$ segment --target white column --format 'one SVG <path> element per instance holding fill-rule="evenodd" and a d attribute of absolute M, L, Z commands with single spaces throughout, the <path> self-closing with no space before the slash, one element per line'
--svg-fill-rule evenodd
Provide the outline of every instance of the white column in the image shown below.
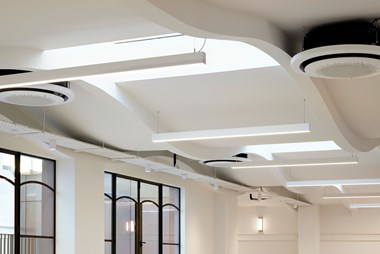
<path fill-rule="evenodd" d="M 76 254 L 90 253 L 93 254 L 104 254 L 104 169 L 104 160 L 98 157 L 84 154 L 81 154 L 77 157 L 76 162 L 75 200 L 76 212 Z"/>
<path fill-rule="evenodd" d="M 56 253 L 58 254 L 75 253 L 75 161 L 72 159 L 67 159 L 63 160 L 58 160 L 56 164 Z"/>
<path fill-rule="evenodd" d="M 68 253 L 77 254 L 87 253 L 96 254 L 104 254 L 104 160 L 93 156 L 81 153 L 77 154 L 68 152 L 67 153 L 72 159 L 57 160 L 57 182 L 56 205 L 57 211 L 56 220 L 57 228 L 56 232 L 57 246 L 57 254 L 64 254 Z"/>
<path fill-rule="evenodd" d="M 215 200 L 215 253 L 222 254 L 237 254 L 237 196 L 233 194 L 221 193 L 217 193 Z"/>
<path fill-rule="evenodd" d="M 299 207 L 298 210 L 298 254 L 320 254 L 320 223 L 319 206 L 310 206 L 308 207 Z"/>

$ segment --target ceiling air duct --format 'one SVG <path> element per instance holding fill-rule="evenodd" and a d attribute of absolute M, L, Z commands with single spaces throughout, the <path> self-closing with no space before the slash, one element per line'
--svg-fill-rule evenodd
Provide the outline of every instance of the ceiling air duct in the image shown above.
<path fill-rule="evenodd" d="M 25 106 L 50 106 L 57 105 L 68 102 L 74 98 L 74 93 L 70 89 L 70 82 L 57 82 L 55 83 L 51 83 L 24 87 L 10 88 L 0 88 L 0 101 L 11 104 Z M 7 69 L 0 69 L 0 76 L 9 75 L 20 74 L 25 73 L 30 71 L 23 70 Z"/>
<path fill-rule="evenodd" d="M 374 76 L 380 74 L 380 49 L 379 45 L 380 29 L 377 25 L 379 18 L 371 22 L 365 21 L 353 21 L 329 24 L 317 27 L 309 31 L 303 38 L 303 51 L 294 56 L 291 61 L 291 66 L 296 72 L 313 77 L 334 79 L 357 78 Z"/>

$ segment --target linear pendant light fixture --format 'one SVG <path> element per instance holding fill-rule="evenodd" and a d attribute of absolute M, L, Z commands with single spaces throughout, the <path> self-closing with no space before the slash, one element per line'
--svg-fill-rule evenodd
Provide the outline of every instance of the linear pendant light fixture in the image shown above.
<path fill-rule="evenodd" d="M 340 165 L 350 165 L 359 163 L 357 157 L 345 157 L 343 158 L 327 158 L 309 159 L 287 160 L 276 160 L 268 161 L 248 162 L 244 162 L 232 163 L 231 166 L 232 169 L 242 169 L 265 168 L 288 167 L 294 167 L 317 166 Z"/>
<path fill-rule="evenodd" d="M 122 61 L 81 66 L 72 67 L 57 69 L 36 71 L 12 75 L 0 76 L 0 89 L 22 87 L 40 84 L 77 80 L 87 78 L 101 77 L 109 75 L 113 75 L 133 71 L 172 67 L 185 65 L 202 64 L 206 64 L 206 54 L 203 52 L 197 52 L 193 53 L 189 53 L 157 57 Z"/>
<path fill-rule="evenodd" d="M 367 199 L 376 198 L 380 198 L 380 194 L 368 193 L 340 193 L 342 194 L 328 195 L 323 196 L 323 199 L 344 199 Z"/>
<path fill-rule="evenodd" d="M 351 209 L 356 208 L 380 208 L 380 203 L 352 203 L 354 204 L 350 204 L 350 207 Z"/>
<path fill-rule="evenodd" d="M 286 183 L 286 187 L 317 187 L 338 186 L 359 186 L 376 185 L 380 185 L 380 178 L 371 178 L 367 179 L 355 179 L 335 180 L 324 180 L 304 181 L 289 181 Z"/>
<path fill-rule="evenodd" d="M 201 140 L 218 139 L 231 138 L 250 137 L 259 136 L 282 135 L 289 134 L 310 133 L 310 127 L 309 123 L 301 123 L 299 124 L 276 125 L 266 126 L 262 126 L 242 128 L 221 129 L 209 130 L 194 131 L 182 132 L 160 133 L 154 134 L 152 136 L 152 141 L 156 143 L 161 142 L 167 142 L 190 141 Z"/>

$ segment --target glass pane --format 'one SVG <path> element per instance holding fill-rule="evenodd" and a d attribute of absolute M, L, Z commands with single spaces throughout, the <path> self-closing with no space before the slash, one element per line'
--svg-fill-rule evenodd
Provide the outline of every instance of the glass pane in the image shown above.
<path fill-rule="evenodd" d="M 0 178 L 0 234 L 5 234 L 2 237 L 6 238 L 10 242 L 9 237 L 13 237 L 14 231 L 14 185 L 4 179 Z M 15 157 L 12 155 L 6 154 L 4 153 L 0 153 L 0 176 L 4 177 L 14 183 Z"/>
<path fill-rule="evenodd" d="M 108 173 L 105 173 L 104 176 L 104 193 L 107 194 L 112 197 L 112 175 Z"/>
<path fill-rule="evenodd" d="M 143 246 L 143 254 L 157 254 L 159 250 L 159 209 L 154 203 L 148 202 L 142 204 L 142 238 L 145 243 Z"/>
<path fill-rule="evenodd" d="M 130 254 L 135 254 L 136 228 L 136 207 L 135 202 L 129 199 L 124 198 L 117 201 L 117 213 L 116 220 L 117 228 L 116 230 L 117 236 L 116 240 L 117 246 L 116 245 L 117 253 Z"/>
<path fill-rule="evenodd" d="M 29 238 L 27 238 L 21 237 L 20 242 L 20 253 L 25 254 L 53 254 L 54 252 L 54 243 L 53 239 Z"/>
<path fill-rule="evenodd" d="M 20 205 L 20 233 L 23 235 L 31 235 L 54 236 L 54 194 L 51 190 L 44 186 L 37 184 L 32 183 L 21 186 Z"/>
<path fill-rule="evenodd" d="M 21 179 L 21 183 L 28 181 L 37 181 L 42 182 L 53 188 L 54 188 L 54 162 L 49 160 L 22 155 L 20 159 L 20 167 Z"/>
<path fill-rule="evenodd" d="M 122 178 L 117 178 L 117 197 L 125 196 L 130 197 L 136 200 L 137 200 L 137 182 L 135 181 Z"/>
<path fill-rule="evenodd" d="M 12 234 L 5 234 L 1 233 L 0 236 L 0 253 L 3 254 L 10 253 L 8 254 L 13 254 L 14 252 L 14 235 Z"/>
<path fill-rule="evenodd" d="M 163 245 L 163 254 L 179 254 L 179 246 L 177 245 Z"/>
<path fill-rule="evenodd" d="M 145 201 L 143 200 L 148 200 L 156 202 L 158 205 L 159 201 L 159 197 L 158 199 L 159 194 L 159 190 L 158 185 L 149 184 L 143 183 L 141 183 L 140 194 L 140 202 Z"/>
<path fill-rule="evenodd" d="M 112 240 L 112 204 L 111 199 L 105 196 L 104 199 L 104 212 L 105 230 L 105 236 L 104 234 L 105 240 Z"/>
<path fill-rule="evenodd" d="M 164 207 L 163 208 L 163 243 L 179 243 L 179 212 L 175 207 L 168 205 Z"/>
<path fill-rule="evenodd" d="M 5 177 L 14 182 L 15 164 L 15 156 L 10 154 L 2 153 L 0 153 L 0 175 Z"/>
<path fill-rule="evenodd" d="M 180 198 L 179 194 L 180 192 L 179 188 L 171 187 L 167 186 L 163 186 L 163 198 L 162 196 L 163 205 L 168 204 L 172 204 L 178 207 L 179 209 L 180 205 Z"/>
<path fill-rule="evenodd" d="M 103 253 L 107 254 L 111 254 L 112 252 L 112 243 L 110 242 L 105 242 L 105 252 Z"/>

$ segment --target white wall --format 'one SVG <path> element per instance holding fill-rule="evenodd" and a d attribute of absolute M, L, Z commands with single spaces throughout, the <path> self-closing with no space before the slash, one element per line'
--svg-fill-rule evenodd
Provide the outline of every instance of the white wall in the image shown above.
<path fill-rule="evenodd" d="M 275 254 L 279 253 L 284 254 L 293 254 L 297 253 L 297 213 L 288 208 L 282 207 L 240 207 L 238 210 L 238 221 L 237 225 L 238 239 L 238 253 L 241 254 L 263 253 L 270 254 Z M 258 217 L 263 217 L 264 221 L 264 230 L 261 234 L 257 229 L 257 221 Z"/>
<path fill-rule="evenodd" d="M 326 254 L 355 254 L 359 253 L 372 254 L 378 254 L 380 249 L 380 211 L 377 209 L 360 209 L 356 211 L 351 211 L 342 206 L 324 206 L 320 208 L 321 232 L 321 253 Z"/>
<path fill-rule="evenodd" d="M 313 249 L 314 253 L 329 254 L 356 254 L 360 253 L 371 254 L 378 254 L 380 249 L 380 211 L 377 209 L 362 209 L 355 211 L 351 211 L 342 205 L 337 205 L 333 206 L 319 206 L 319 225 L 314 225 L 311 222 L 311 227 L 319 227 L 320 234 L 319 251 L 317 246 Z M 305 223 L 297 219 L 299 214 L 283 207 L 239 207 L 238 212 L 238 254 L 262 253 L 271 254 L 301 254 L 297 247 L 297 239 L 303 239 L 298 237 L 298 222 Z M 256 229 L 256 221 L 259 216 L 264 217 L 264 232 L 260 234 Z"/>

